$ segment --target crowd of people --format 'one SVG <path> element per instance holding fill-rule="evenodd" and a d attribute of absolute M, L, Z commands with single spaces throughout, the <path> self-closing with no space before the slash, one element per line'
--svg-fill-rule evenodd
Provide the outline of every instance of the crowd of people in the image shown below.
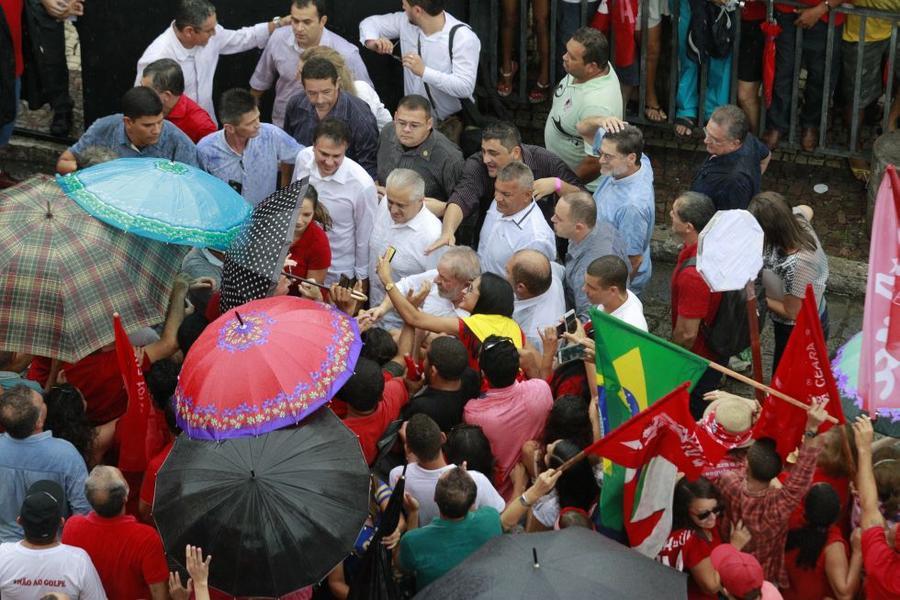
<path fill-rule="evenodd" d="M 329 406 L 356 435 L 372 474 L 370 521 L 347 558 L 320 583 L 290 596 L 346 598 L 387 499 L 405 466 L 404 519 L 383 540 L 410 590 L 423 589 L 494 537 L 579 526 L 614 536 L 597 509 L 605 469 L 591 458 L 559 468 L 602 434 L 590 311 L 598 309 L 647 332 L 642 301 L 654 272 L 650 248 L 656 217 L 653 163 L 640 128 L 623 120 L 629 83 L 614 64 L 605 34 L 593 27 L 567 29 L 560 55 L 565 74 L 554 87 L 542 146 L 525 144 L 515 124 L 498 120 L 480 124 L 480 150 L 466 157 L 458 144 L 473 124 L 468 117 L 482 41 L 437 0 L 402 0 L 402 11 L 361 20 L 359 45 L 389 55 L 399 42 L 405 94 L 392 115 L 379 100 L 356 45 L 327 29 L 329 5 L 323 0 L 292 0 L 288 16 L 236 30 L 223 29 L 209 0 L 179 0 L 173 21 L 138 60 L 134 87 L 123 93 L 120 113 L 98 119 L 59 159 L 56 170 L 63 174 L 121 157 L 160 157 L 197 167 L 224 181 L 254 207 L 292 181 L 308 180 L 289 250 L 288 273 L 329 287 L 328 291 L 281 277 L 271 294 L 293 294 L 332 304 L 356 319 L 364 344 L 353 372 Z M 168 418 L 171 440 L 141 474 L 114 469 L 117 421 L 126 411 L 127 397 L 112 344 L 62 368 L 54 384 L 48 359 L 0 351 L 0 481 L 0 594 L 5 598 L 179 598 L 216 596 L 208 581 L 209 560 L 198 547 L 186 548 L 189 584 L 170 571 L 152 516 L 156 476 L 178 435 L 173 396 L 182 359 L 205 327 L 220 315 L 216 292 L 222 287 L 223 252 L 193 247 L 173 288 L 167 319 L 154 331 L 133 332 L 151 393 Z M 802 442 L 792 456 L 781 456 L 771 438 L 752 439 L 758 403 L 720 391 L 722 373 L 710 367 L 691 390 L 691 416 L 729 453 L 697 480 L 680 479 L 674 489 L 673 529 L 655 559 L 688 574 L 688 598 L 900 598 L 900 557 L 896 540 L 900 518 L 900 448 L 891 437 L 876 440 L 869 420 L 824 430 L 824 407 L 811 405 Z M 671 230 L 683 245 L 671 279 L 671 342 L 716 363 L 739 362 L 740 356 L 723 356 L 707 343 L 723 300 L 697 271 L 698 236 L 718 210 L 746 209 L 764 230 L 765 307 L 773 320 L 775 371 L 811 284 L 825 337 L 828 333 L 827 258 L 812 226 L 813 210 L 764 188 L 770 149 L 751 133 L 756 116 L 742 105 L 713 105 L 703 130 L 707 156 L 668 214 Z M 263 52 L 246 88 L 229 89 L 213 102 L 213 81 L 219 56 L 262 47 Z M 275 86 L 273 123 L 261 123 L 258 99 Z M 54 0 L 64 15 L 83 9 L 78 1 Z M 14 34 L 15 0 L 1 0 Z M 543 67 L 534 98 L 550 90 Z M 369 296 L 366 304 L 350 296 L 350 288 Z M 504 54 L 502 76 L 515 70 Z M 660 14 L 650 14 L 651 40 Z"/>

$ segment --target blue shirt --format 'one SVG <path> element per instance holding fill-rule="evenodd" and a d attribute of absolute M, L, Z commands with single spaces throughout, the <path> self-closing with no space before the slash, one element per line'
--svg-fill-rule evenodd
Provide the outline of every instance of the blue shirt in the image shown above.
<path fill-rule="evenodd" d="M 119 158 L 144 157 L 164 158 L 181 162 L 196 167 L 198 166 L 196 147 L 190 139 L 176 126 L 164 119 L 161 134 L 156 143 L 139 149 L 135 147 L 125 133 L 124 116 L 118 113 L 97 119 L 73 146 L 68 149 L 77 157 L 89 147 L 96 146 L 108 148 L 116 153 Z"/>
<path fill-rule="evenodd" d="M 226 141 L 224 130 L 217 131 L 204 137 L 197 145 L 198 158 L 201 168 L 225 182 L 234 181 L 241 184 L 241 195 L 254 207 L 277 190 L 280 163 L 294 164 L 296 156 L 303 147 L 284 131 L 271 124 L 263 123 L 257 136 L 249 139 L 242 154 L 238 154 Z"/>
<path fill-rule="evenodd" d="M 639 295 L 650 278 L 652 271 L 650 244 L 655 222 L 655 198 L 653 186 L 653 173 L 649 158 L 642 154 L 640 169 L 634 174 L 618 179 L 608 176 L 602 178 L 594 194 L 597 207 L 597 218 L 614 226 L 623 238 L 628 256 L 642 255 L 643 259 L 637 271 L 627 287 L 634 293 Z"/>
<path fill-rule="evenodd" d="M 87 471 L 84 460 L 72 444 L 65 440 L 53 438 L 50 431 L 45 431 L 20 440 L 13 438 L 7 433 L 0 434 L 0 542 L 15 542 L 23 539 L 23 531 L 16 521 L 27 490 L 34 483 L 41 480 L 54 480 L 65 490 L 67 503 L 63 516 L 67 517 L 73 513 L 86 514 L 92 509 L 86 499 L 84 487 Z"/>

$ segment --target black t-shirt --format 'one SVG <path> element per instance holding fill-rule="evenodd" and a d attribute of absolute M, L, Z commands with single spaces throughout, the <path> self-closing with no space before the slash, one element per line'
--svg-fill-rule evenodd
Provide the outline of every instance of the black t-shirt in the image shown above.
<path fill-rule="evenodd" d="M 455 426 L 462 422 L 462 416 L 464 407 L 467 402 L 478 395 L 480 390 L 480 378 L 474 370 L 467 367 L 462 376 L 462 385 L 458 390 L 452 391 L 437 390 L 426 386 L 415 396 L 411 398 L 403 413 L 403 418 L 407 420 L 416 414 L 426 414 L 434 420 L 443 432 L 448 432 Z"/>

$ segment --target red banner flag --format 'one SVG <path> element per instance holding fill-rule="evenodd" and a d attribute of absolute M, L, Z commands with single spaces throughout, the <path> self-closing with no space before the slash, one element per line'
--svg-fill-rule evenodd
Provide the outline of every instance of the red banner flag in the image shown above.
<path fill-rule="evenodd" d="M 845 423 L 840 397 L 831 368 L 812 285 L 808 285 L 801 309 L 771 383 L 771 387 L 808 405 L 819 400 L 827 401 L 826 410 L 841 424 Z M 784 460 L 801 442 L 807 419 L 807 411 L 770 395 L 764 401 L 762 410 L 753 432 L 753 438 L 769 437 L 775 440 L 778 452 Z M 826 420 L 820 427 L 819 432 L 827 431 L 834 424 Z"/>

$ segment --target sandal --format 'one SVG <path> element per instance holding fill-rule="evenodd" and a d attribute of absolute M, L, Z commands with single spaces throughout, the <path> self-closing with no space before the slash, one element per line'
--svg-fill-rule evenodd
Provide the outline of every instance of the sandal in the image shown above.
<path fill-rule="evenodd" d="M 550 87 L 550 83 L 542 83 L 537 80 L 535 87 L 529 92 L 528 99 L 530 104 L 537 104 L 544 103 L 547 99 Z"/>
<path fill-rule="evenodd" d="M 677 117 L 675 120 L 675 133 L 677 137 L 684 139 L 688 139 L 693 137 L 693 130 L 696 126 L 696 124 L 691 118 L 685 117 Z M 680 127 L 682 131 L 678 131 Z"/>
<path fill-rule="evenodd" d="M 644 115 L 647 119 L 652 122 L 658 123 L 665 122 L 668 118 L 667 114 L 664 112 L 660 106 L 649 106 L 649 105 L 645 107 Z"/>
<path fill-rule="evenodd" d="M 859 181 L 867 184 L 872 174 L 868 163 L 865 159 L 859 158 L 849 158 L 848 161 L 851 171 L 855 179 Z"/>
<path fill-rule="evenodd" d="M 511 95 L 513 88 L 513 78 L 518 71 L 518 65 L 516 61 L 511 61 L 510 65 L 511 67 L 509 72 L 505 72 L 501 68 L 500 73 L 500 78 L 497 84 L 497 92 L 500 97 L 507 97 Z"/>

